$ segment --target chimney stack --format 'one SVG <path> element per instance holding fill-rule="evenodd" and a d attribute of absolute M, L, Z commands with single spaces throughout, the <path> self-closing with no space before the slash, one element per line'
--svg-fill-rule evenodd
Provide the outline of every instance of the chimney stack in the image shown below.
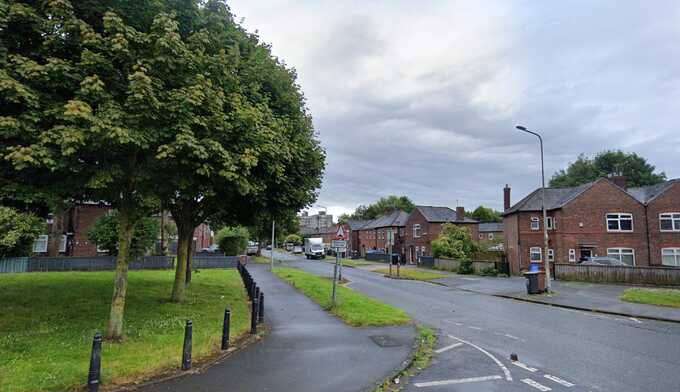
<path fill-rule="evenodd" d="M 457 220 L 462 221 L 465 219 L 465 210 L 463 206 L 457 206 L 456 209 L 456 214 Z"/>
<path fill-rule="evenodd" d="M 610 179 L 614 184 L 624 189 L 624 190 L 627 189 L 627 176 L 618 175 L 616 176 L 612 176 Z"/>
<path fill-rule="evenodd" d="M 511 189 L 508 184 L 506 184 L 503 190 L 504 198 L 504 210 L 508 210 L 511 206 Z"/>

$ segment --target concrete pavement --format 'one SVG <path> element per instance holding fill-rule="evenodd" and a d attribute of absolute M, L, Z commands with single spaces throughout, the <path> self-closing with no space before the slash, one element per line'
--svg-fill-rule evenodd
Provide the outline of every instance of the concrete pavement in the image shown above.
<path fill-rule="evenodd" d="M 680 378 L 680 324 L 634 319 L 566 309 L 510 300 L 449 287 L 414 281 L 388 279 L 376 273 L 349 268 L 344 271 L 344 276 L 351 281 L 349 287 L 405 310 L 420 322 L 437 328 L 440 332 L 439 342 L 432 365 L 414 378 L 406 387 L 407 391 L 608 391 L 676 391 Z M 292 258 L 289 264 L 321 275 L 330 276 L 333 267 L 329 264 Z M 512 352 L 519 355 L 520 363 L 508 360 Z M 512 381 L 508 381 L 505 370 L 510 374 Z"/>
<path fill-rule="evenodd" d="M 262 391 L 293 391 L 300 392 L 335 391 L 340 392 L 369 390 L 402 366 L 409 359 L 415 335 L 414 326 L 405 326 L 382 328 L 353 328 L 326 312 L 305 296 L 271 274 L 265 265 L 250 264 L 249 269 L 265 294 L 265 322 L 271 327 L 271 331 L 263 340 L 235 353 L 223 361 L 207 369 L 204 373 L 194 374 L 142 388 L 143 391 L 241 391 L 245 392 Z M 373 341 L 374 336 L 389 336 L 396 346 L 382 347 Z"/>

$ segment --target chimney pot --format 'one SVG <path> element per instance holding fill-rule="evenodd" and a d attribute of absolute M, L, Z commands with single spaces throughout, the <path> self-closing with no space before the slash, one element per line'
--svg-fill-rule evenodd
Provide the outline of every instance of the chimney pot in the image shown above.
<path fill-rule="evenodd" d="M 457 220 L 462 221 L 464 220 L 465 216 L 465 210 L 463 206 L 457 206 L 456 209 Z"/>
<path fill-rule="evenodd" d="M 616 185 L 624 189 L 627 189 L 627 178 L 626 176 L 618 175 L 617 176 L 613 176 L 611 177 L 611 181 Z"/>

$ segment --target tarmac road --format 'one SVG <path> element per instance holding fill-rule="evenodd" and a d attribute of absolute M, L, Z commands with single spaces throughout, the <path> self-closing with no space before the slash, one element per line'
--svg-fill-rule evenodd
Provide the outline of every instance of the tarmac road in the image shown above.
<path fill-rule="evenodd" d="M 343 276 L 351 281 L 349 287 L 402 308 L 420 322 L 438 328 L 440 337 L 433 364 L 410 382 L 406 391 L 550 391 L 680 391 L 680 324 L 642 320 L 565 309 L 505 299 L 423 282 L 388 279 L 376 273 L 352 268 L 343 268 Z M 332 265 L 285 254 L 276 254 L 288 264 L 322 275 L 332 275 Z M 519 355 L 519 363 L 510 361 L 511 352 Z"/>

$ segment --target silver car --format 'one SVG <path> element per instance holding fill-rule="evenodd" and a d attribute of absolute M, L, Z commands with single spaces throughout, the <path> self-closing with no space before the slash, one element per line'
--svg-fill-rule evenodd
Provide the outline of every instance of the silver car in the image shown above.
<path fill-rule="evenodd" d="M 584 261 L 579 264 L 584 265 L 598 265 L 619 266 L 630 266 L 616 258 L 605 256 L 597 256 L 595 257 L 591 257 Z"/>

